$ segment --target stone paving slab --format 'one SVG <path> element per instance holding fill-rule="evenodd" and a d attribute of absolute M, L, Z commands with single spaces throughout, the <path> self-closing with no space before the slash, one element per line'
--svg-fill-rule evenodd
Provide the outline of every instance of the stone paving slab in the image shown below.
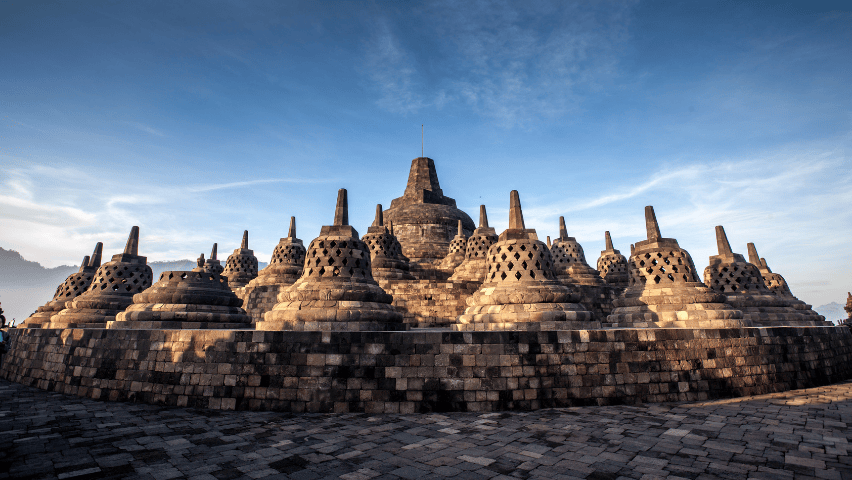
<path fill-rule="evenodd" d="M 716 401 L 538 410 L 534 412 L 415 414 L 286 414 L 271 412 L 229 412 L 98 401 L 46 392 L 0 379 L 0 478 L 77 479 L 89 478 L 196 479 L 274 478 L 367 480 L 445 478 L 471 479 L 550 478 L 558 479 L 679 478 L 766 478 L 774 480 L 801 478 L 852 479 L 852 428 L 852 382 L 775 394 Z"/>

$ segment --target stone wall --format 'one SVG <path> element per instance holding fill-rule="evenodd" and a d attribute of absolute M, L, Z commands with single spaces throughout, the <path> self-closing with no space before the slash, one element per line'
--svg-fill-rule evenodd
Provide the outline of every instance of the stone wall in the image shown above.
<path fill-rule="evenodd" d="M 404 314 L 404 322 L 413 327 L 448 327 L 455 323 L 457 317 L 463 313 L 466 307 L 466 299 L 474 293 L 481 284 L 477 282 L 454 282 L 422 280 L 412 281 L 391 280 L 387 281 L 380 280 L 379 283 L 385 291 L 393 296 L 393 305 Z"/>
<path fill-rule="evenodd" d="M 592 312 L 594 316 L 593 319 L 602 322 L 606 322 L 608 316 L 614 308 L 613 302 L 618 296 L 622 294 L 626 287 L 622 287 L 611 285 L 579 285 L 571 284 L 569 288 L 576 289 L 581 296 L 580 302 L 586 309 Z"/>
<path fill-rule="evenodd" d="M 215 330 L 75 330 L 11 329 L 10 351 L 4 356 L 0 375 L 7 379 L 46 390 L 99 399 L 219 409 L 273 410 L 299 412 L 369 412 L 483 411 L 667 401 L 688 401 L 757 394 L 823 385 L 852 377 L 852 332 L 846 327 L 782 327 L 733 329 L 638 329 L 531 332 L 278 332 Z"/>

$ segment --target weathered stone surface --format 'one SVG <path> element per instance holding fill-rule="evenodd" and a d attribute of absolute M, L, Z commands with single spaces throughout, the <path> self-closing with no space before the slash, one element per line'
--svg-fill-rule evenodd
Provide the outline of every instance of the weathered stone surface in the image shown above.
<path fill-rule="evenodd" d="M 60 311 L 64 310 L 66 303 L 83 293 L 89 288 L 101 263 L 103 243 L 97 242 L 92 256 L 85 256 L 81 264 L 79 271 L 68 276 L 64 282 L 58 286 L 54 296 L 51 301 L 38 308 L 36 312 L 21 323 L 18 328 L 39 328 L 43 325 L 50 322 L 51 317 Z"/>
<path fill-rule="evenodd" d="M 488 271 L 484 282 L 478 291 L 467 300 L 468 308 L 453 327 L 458 330 L 547 330 L 577 328 L 599 328 L 599 323 L 590 322 L 592 314 L 577 302 L 580 296 L 556 280 L 551 252 L 543 242 L 539 241 L 534 229 L 525 229 L 518 192 L 513 190 L 510 194 L 510 208 L 509 229 L 500 234 L 498 241 L 489 248 L 487 260 Z"/>
<path fill-rule="evenodd" d="M 66 303 L 66 308 L 52 317 L 47 327 L 52 328 L 103 328 L 108 321 L 114 320 L 116 315 L 131 304 L 133 296 L 151 286 L 153 273 L 145 257 L 138 255 L 139 227 L 135 225 L 131 230 L 124 252 L 113 256 L 111 261 L 100 266 L 87 290 L 83 293 Z"/>
<path fill-rule="evenodd" d="M 601 276 L 607 284 L 623 287 L 628 287 L 628 263 L 626 258 L 621 254 L 619 250 L 614 249 L 611 237 L 609 231 L 605 231 L 605 236 L 606 248 L 602 251 L 597 263 L 597 268 Z"/>
<path fill-rule="evenodd" d="M 366 244 L 358 238 L 357 230 L 345 223 L 348 219 L 346 189 L 341 189 L 338 194 L 334 225 L 322 227 L 320 234 L 309 246 L 302 276 L 278 296 L 279 303 L 256 324 L 257 330 L 340 330 L 347 331 L 370 330 L 405 330 L 401 314 L 392 305 L 392 297 L 383 291 L 372 277 L 370 251 Z"/>
<path fill-rule="evenodd" d="M 402 280 L 415 280 L 411 274 L 408 259 L 403 256 L 400 243 L 384 224 L 382 208 L 379 203 L 376 212 L 376 217 L 372 226 L 368 228 L 368 232 L 362 237 L 362 241 L 366 244 L 369 249 L 371 258 L 371 266 L 373 278 L 377 280 L 389 280 L 393 279 Z"/>
<path fill-rule="evenodd" d="M 0 377 L 46 390 L 104 400 L 129 401 L 201 408 L 306 412 L 408 413 L 438 411 L 530 410 L 539 408 L 697 400 L 768 393 L 831 383 L 852 377 L 852 331 L 844 327 L 777 327 L 730 329 L 642 329 L 488 332 L 420 331 L 399 332 L 276 332 L 216 330 L 11 329 L 10 349 L 0 367 Z"/>
<path fill-rule="evenodd" d="M 393 297 L 393 304 L 403 315 L 404 322 L 411 327 L 450 327 L 466 309 L 466 300 L 479 289 L 481 282 L 426 280 L 387 280 L 377 279 L 379 285 L 389 294 Z"/>
<path fill-rule="evenodd" d="M 615 308 L 609 316 L 605 326 L 612 327 L 718 328 L 734 328 L 751 326 L 751 321 L 743 319 L 742 312 L 725 303 L 726 299 L 723 294 L 712 291 L 699 280 L 691 257 L 687 251 L 680 248 L 676 239 L 662 238 L 652 206 L 646 206 L 645 213 L 648 239 L 637 243 L 631 249 L 629 285 L 622 296 L 614 302 Z"/>
<path fill-rule="evenodd" d="M 451 242 L 446 256 L 442 261 L 438 268 L 453 273 L 455 270 L 465 259 L 468 237 L 464 234 L 462 221 L 459 219 L 456 235 Z"/>
<path fill-rule="evenodd" d="M 792 306 L 808 319 L 815 322 L 821 322 L 825 321 L 825 317 L 813 310 L 812 306 L 800 300 L 793 295 L 784 277 L 771 271 L 764 258 L 760 258 L 753 243 L 748 243 L 747 248 L 748 248 L 749 260 L 752 264 L 758 266 L 765 285 L 778 296 L 783 297 L 789 300 Z"/>
<path fill-rule="evenodd" d="M 455 270 L 449 281 L 483 282 L 488 271 L 487 260 L 489 249 L 498 239 L 495 229 L 489 226 L 485 205 L 480 205 L 480 212 L 479 225 L 467 241 L 465 252 L 465 259 Z"/>
<path fill-rule="evenodd" d="M 709 258 L 709 265 L 704 272 L 704 283 L 714 291 L 725 294 L 727 303 L 742 311 L 745 319 L 749 320 L 756 326 L 793 325 L 809 326 L 828 323 L 813 320 L 794 308 L 788 297 L 778 295 L 768 289 L 765 285 L 758 267 L 746 261 L 743 256 L 732 251 L 723 227 L 716 226 L 716 235 L 718 254 Z"/>
<path fill-rule="evenodd" d="M 413 263 L 437 264 L 445 257 L 450 242 L 456 231 L 457 221 L 462 220 L 465 235 L 469 235 L 475 228 L 473 222 L 467 214 L 457 208 L 454 199 L 444 196 L 439 183 L 434 162 L 431 158 L 421 157 L 413 159 L 404 195 L 393 200 L 389 209 L 384 212 L 384 220 L 393 222 L 396 235 L 402 247 L 402 253 Z"/>
<path fill-rule="evenodd" d="M 229 287 L 233 290 L 244 287 L 252 280 L 258 276 L 258 261 L 253 251 L 248 248 L 248 232 L 246 229 L 243 236 L 241 247 L 235 250 L 228 258 L 223 271 L 221 275 L 227 277 Z"/>
<path fill-rule="evenodd" d="M 559 223 L 559 237 L 552 244 L 550 248 L 554 263 L 554 270 L 559 281 L 571 285 L 601 285 L 605 283 L 596 270 L 587 264 L 582 246 L 578 243 L 574 237 L 568 237 L 564 217 L 560 216 Z"/>

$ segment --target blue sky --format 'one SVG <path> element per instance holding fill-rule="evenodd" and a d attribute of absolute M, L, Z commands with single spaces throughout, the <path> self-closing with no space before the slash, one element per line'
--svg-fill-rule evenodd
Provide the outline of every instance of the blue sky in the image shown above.
<path fill-rule="evenodd" d="M 425 154 L 435 159 L 443 190 L 474 218 L 482 202 L 498 231 L 508 225 L 508 191 L 519 189 L 527 223 L 543 237 L 556 234 L 561 214 L 593 265 L 603 247 L 603 230 L 610 230 L 619 249 L 644 238 L 643 206 L 654 204 L 664 236 L 676 237 L 702 270 L 715 248 L 714 225 L 724 225 L 735 251 L 746 254 L 745 243 L 753 241 L 774 270 L 784 275 L 798 296 L 816 304 L 842 302 L 852 286 L 852 160 L 852 13 L 838 4 L 811 2 L 424 2 L 62 2 L 8 1 L 0 3 L 0 245 L 48 266 L 76 263 L 101 240 L 108 256 L 120 251 L 132 224 L 141 226 L 140 252 L 151 260 L 194 258 L 216 241 L 225 255 L 238 246 L 243 229 L 249 229 L 251 246 L 265 262 L 295 214 L 300 237 L 309 242 L 332 217 L 337 188 L 349 188 L 350 222 L 364 234 L 378 202 L 386 206 L 403 191 L 411 159 L 420 155 L 420 124 L 425 124 Z"/>

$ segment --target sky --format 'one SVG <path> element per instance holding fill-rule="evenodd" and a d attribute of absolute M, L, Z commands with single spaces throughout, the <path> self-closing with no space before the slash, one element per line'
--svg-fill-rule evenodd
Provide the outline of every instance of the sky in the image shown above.
<path fill-rule="evenodd" d="M 629 255 L 629 245 L 645 238 L 643 206 L 654 205 L 663 236 L 676 238 L 702 270 L 715 252 L 714 226 L 723 224 L 735 252 L 746 254 L 746 242 L 753 242 L 773 270 L 784 275 L 797 297 L 816 305 L 844 301 L 852 283 L 852 10 L 846 2 L 475 2 L 262 2 L 258 1 L 148 2 L 59 2 L 6 0 L 0 6 L 0 245 L 48 267 L 78 263 L 101 240 L 106 258 L 121 251 L 133 224 L 141 228 L 140 253 L 151 261 L 195 258 L 218 241 L 221 259 L 237 247 L 246 228 L 258 259 L 267 261 L 293 214 L 306 244 L 332 221 L 337 189 L 348 188 L 350 223 L 363 234 L 373 219 L 376 203 L 386 206 L 403 193 L 411 160 L 423 151 L 434 160 L 443 191 L 476 221 L 479 204 L 486 204 L 492 227 L 507 228 L 509 191 L 519 190 L 527 226 L 555 238 L 560 214 L 594 266 L 609 229 L 617 249 Z"/>

